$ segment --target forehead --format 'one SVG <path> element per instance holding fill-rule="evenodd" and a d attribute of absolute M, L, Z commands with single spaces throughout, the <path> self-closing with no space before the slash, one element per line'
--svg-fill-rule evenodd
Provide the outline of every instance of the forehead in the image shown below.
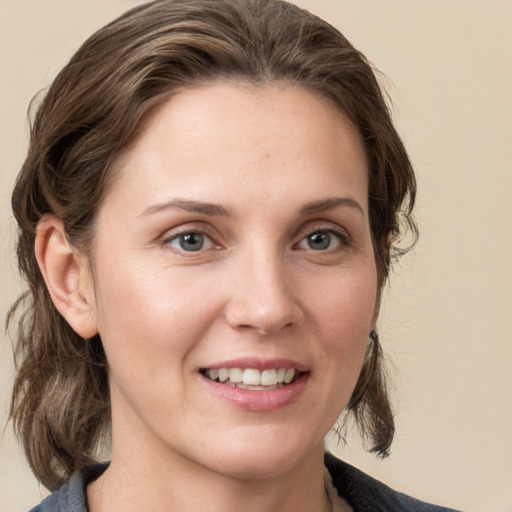
<path fill-rule="evenodd" d="M 239 192 L 240 187 L 268 195 L 269 191 L 289 187 L 293 184 L 302 183 L 305 191 L 318 188 L 318 194 L 322 194 L 335 182 L 342 187 L 367 191 L 367 163 L 364 147 L 357 129 L 324 97 L 300 86 L 285 84 L 214 83 L 207 85 L 183 89 L 155 109 L 146 120 L 140 136 L 119 158 L 115 166 L 118 183 L 112 192 L 119 192 L 131 183 L 144 182 L 146 190 L 153 181 L 152 193 L 169 193 L 164 189 L 171 188 L 178 192 L 182 184 L 194 183 L 194 193 L 206 195 L 210 192 L 222 191 L 225 196 Z"/>

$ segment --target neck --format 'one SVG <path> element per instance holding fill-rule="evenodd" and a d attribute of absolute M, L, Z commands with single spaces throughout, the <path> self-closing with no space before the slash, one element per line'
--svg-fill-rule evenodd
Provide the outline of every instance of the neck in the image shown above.
<path fill-rule="evenodd" d="M 179 510 L 183 512 L 200 510 L 206 512 L 233 512 L 241 510 L 245 512 L 291 512 L 330 511 L 331 505 L 326 495 L 323 474 L 323 446 L 319 446 L 298 465 L 291 470 L 281 474 L 260 478 L 238 478 L 232 475 L 222 475 L 189 460 L 176 460 L 176 457 L 169 457 L 167 461 L 153 459 L 148 463 L 147 458 L 131 457 L 128 461 L 125 457 L 117 456 L 113 447 L 112 461 L 109 467 L 98 480 L 89 485 L 87 494 L 90 512 L 128 512 L 142 510 Z"/>

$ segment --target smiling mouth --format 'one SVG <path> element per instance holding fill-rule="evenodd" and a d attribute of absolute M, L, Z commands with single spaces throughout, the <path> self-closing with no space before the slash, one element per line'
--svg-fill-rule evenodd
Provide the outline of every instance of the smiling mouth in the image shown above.
<path fill-rule="evenodd" d="M 253 368 L 216 368 L 214 369 L 205 369 L 201 370 L 201 374 L 213 381 L 233 387 L 249 390 L 268 390 L 279 389 L 288 385 L 296 381 L 303 373 L 291 368 L 282 368 L 261 370 Z"/>

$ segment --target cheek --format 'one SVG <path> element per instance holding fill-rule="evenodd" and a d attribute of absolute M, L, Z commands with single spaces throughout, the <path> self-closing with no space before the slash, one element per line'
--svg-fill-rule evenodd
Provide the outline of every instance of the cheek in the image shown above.
<path fill-rule="evenodd" d="M 323 354 L 326 368 L 330 368 L 329 377 L 334 391 L 344 396 L 351 391 L 357 380 L 363 363 L 370 331 L 373 327 L 376 312 L 377 288 L 376 274 L 374 265 L 368 265 L 364 272 L 349 274 L 336 280 L 331 280 L 329 284 L 325 286 L 323 293 L 315 293 L 313 297 L 315 305 L 316 316 L 315 329 L 319 335 L 319 339 L 323 345 Z"/>
<path fill-rule="evenodd" d="M 120 268 L 118 272 L 104 272 L 102 286 L 98 290 L 99 317 L 98 326 L 109 366 L 113 406 L 124 408 L 125 402 L 131 403 L 142 416 L 158 415 L 176 406 L 176 396 L 184 395 L 183 376 L 190 367 L 186 362 L 197 340 L 201 339 L 206 328 L 198 310 L 207 309 L 204 303 L 193 305 L 190 300 L 195 294 L 193 287 L 188 286 L 188 293 L 182 293 L 179 280 L 174 280 L 172 287 L 164 273 L 134 272 L 124 272 Z M 173 390 L 173 392 L 162 393 L 162 390 Z"/>
<path fill-rule="evenodd" d="M 141 267 L 137 262 L 128 260 L 123 263 L 112 261 L 98 269 L 98 286 L 96 290 L 98 307 L 98 329 L 108 355 L 109 351 L 117 357 L 116 347 L 121 347 L 122 357 L 131 359 L 136 362 L 141 355 L 146 361 L 152 356 L 162 354 L 179 356 L 186 352 L 193 341 L 198 339 L 218 312 L 219 306 L 215 296 L 208 292 L 213 285 L 208 277 L 195 278 L 186 272 L 173 272 L 161 265 L 145 265 Z"/>
<path fill-rule="evenodd" d="M 327 332 L 330 337 L 340 333 L 346 338 L 360 339 L 362 337 L 367 338 L 373 326 L 377 308 L 377 279 L 374 265 L 368 265 L 363 271 L 350 273 L 324 281 L 324 287 L 314 287 L 315 292 L 310 295 L 310 303 L 317 313 L 322 330 Z"/>

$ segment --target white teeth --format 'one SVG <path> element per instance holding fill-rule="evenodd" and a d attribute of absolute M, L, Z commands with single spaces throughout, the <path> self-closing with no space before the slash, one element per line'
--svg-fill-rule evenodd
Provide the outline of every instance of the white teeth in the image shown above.
<path fill-rule="evenodd" d="M 268 386 L 276 385 L 278 381 L 277 380 L 277 371 L 274 369 L 270 369 L 268 370 L 264 370 L 261 374 L 261 385 Z"/>
<path fill-rule="evenodd" d="M 219 368 L 215 369 L 207 369 L 204 374 L 212 380 L 218 380 L 219 382 L 234 385 L 238 383 L 239 387 L 252 386 L 259 387 L 259 389 L 264 389 L 264 387 L 272 387 L 281 384 L 288 384 L 292 382 L 295 377 L 296 373 L 295 369 L 291 368 L 288 369 L 284 368 L 260 370 L 251 368 Z"/>
<path fill-rule="evenodd" d="M 233 369 L 229 369 L 229 378 L 232 383 L 239 383 L 243 381 L 243 370 L 240 368 L 231 368 Z"/>
<path fill-rule="evenodd" d="M 250 385 L 259 386 L 261 383 L 261 374 L 260 370 L 247 368 L 243 372 L 243 383 L 246 385 Z"/>
<path fill-rule="evenodd" d="M 287 369 L 285 375 L 284 379 L 284 383 L 286 384 L 290 383 L 293 379 L 295 375 L 295 370 L 293 369 Z"/>

